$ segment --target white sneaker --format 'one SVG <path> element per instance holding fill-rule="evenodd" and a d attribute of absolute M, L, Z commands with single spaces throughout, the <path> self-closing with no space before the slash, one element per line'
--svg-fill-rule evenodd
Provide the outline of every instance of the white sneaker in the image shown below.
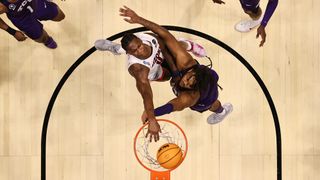
<path fill-rule="evenodd" d="M 108 40 L 102 39 L 98 39 L 100 40 L 96 40 L 94 44 L 95 48 L 101 51 L 109 51 L 115 55 L 119 55 L 122 54 L 121 51 L 122 48 L 121 45 Z"/>
<path fill-rule="evenodd" d="M 207 119 L 208 124 L 215 124 L 221 122 L 226 116 L 232 112 L 233 108 L 232 104 L 231 103 L 227 103 L 222 106 L 225 109 L 220 113 L 214 113 L 210 115 Z"/>
<path fill-rule="evenodd" d="M 261 19 L 257 20 L 253 20 L 249 19 L 251 20 L 245 20 L 241 21 L 235 25 L 235 30 L 239 31 L 240 32 L 248 32 L 252 29 L 259 25 L 260 25 L 261 21 Z"/>

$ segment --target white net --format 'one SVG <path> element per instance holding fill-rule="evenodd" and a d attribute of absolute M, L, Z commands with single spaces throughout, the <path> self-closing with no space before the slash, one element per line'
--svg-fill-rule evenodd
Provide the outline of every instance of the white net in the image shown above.
<path fill-rule="evenodd" d="M 161 128 L 160 139 L 159 141 L 155 142 L 154 141 L 150 142 L 150 139 L 145 137 L 147 133 L 148 129 L 148 126 L 145 126 L 138 132 L 137 137 L 135 143 L 135 149 L 137 157 L 142 164 L 146 167 L 152 170 L 157 171 L 168 171 L 168 169 L 166 169 L 160 166 L 160 165 L 157 161 L 156 155 L 159 148 L 164 144 L 169 143 L 173 143 L 178 145 L 181 149 L 183 153 L 183 159 L 186 154 L 187 146 L 187 141 L 181 129 L 178 127 L 173 123 L 169 121 L 163 120 L 158 120 L 159 123 Z"/>

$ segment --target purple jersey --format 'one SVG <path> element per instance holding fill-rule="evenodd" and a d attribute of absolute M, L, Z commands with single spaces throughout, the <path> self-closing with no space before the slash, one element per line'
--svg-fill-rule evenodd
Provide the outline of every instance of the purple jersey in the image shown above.
<path fill-rule="evenodd" d="M 278 0 L 269 0 L 264 14 L 263 20 L 261 21 L 261 25 L 266 26 L 268 22 L 273 14 L 278 4 Z M 259 9 L 259 4 L 260 0 L 240 0 L 240 2 L 242 6 L 245 11 L 250 11 L 254 13 L 257 13 L 258 7 Z"/>
<path fill-rule="evenodd" d="M 58 14 L 58 7 L 55 3 L 44 0 L 18 0 L 14 3 L 11 3 L 6 0 L 1 0 L 1 3 L 5 5 L 8 9 L 7 16 L 15 26 L 25 33 L 29 37 L 32 39 L 36 39 L 40 38 L 43 33 L 43 24 L 39 21 L 50 20 L 55 18 Z"/>
<path fill-rule="evenodd" d="M 213 78 L 211 80 L 215 82 L 210 82 L 206 89 L 200 89 L 200 96 L 196 104 L 195 105 L 190 107 L 192 110 L 200 112 L 203 112 L 209 109 L 212 105 L 218 98 L 218 87 L 217 82 L 219 78 L 218 74 L 213 70 L 203 65 L 195 65 L 197 66 L 201 66 L 204 68 L 208 68 L 210 72 L 210 74 Z M 173 92 L 174 92 L 177 97 L 182 90 L 180 89 L 178 85 L 174 87 L 173 88 Z M 180 72 L 183 74 L 185 74 L 190 68 L 187 69 Z"/>
<path fill-rule="evenodd" d="M 2 0 L 1 3 L 6 6 L 8 10 L 7 15 L 9 17 L 21 17 L 29 15 L 34 12 L 35 6 L 35 0 L 17 0 L 16 2 L 12 3 L 11 3 L 6 0 Z"/>

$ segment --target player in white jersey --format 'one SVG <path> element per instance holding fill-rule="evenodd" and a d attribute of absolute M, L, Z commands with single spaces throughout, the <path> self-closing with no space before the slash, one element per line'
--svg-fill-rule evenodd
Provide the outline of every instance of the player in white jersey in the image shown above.
<path fill-rule="evenodd" d="M 127 63 L 128 71 L 131 66 L 135 64 L 140 64 L 149 68 L 148 79 L 151 81 L 158 81 L 167 80 L 171 77 L 167 69 L 162 67 L 161 65 L 164 61 L 164 57 L 161 51 L 160 46 L 157 39 L 153 36 L 149 34 L 136 34 L 137 38 L 141 40 L 143 44 L 149 45 L 151 47 L 151 51 L 150 56 L 146 58 L 142 57 L 138 58 L 135 56 L 139 56 L 138 54 L 134 55 L 134 52 L 130 52 L 133 54 L 127 54 L 128 56 Z M 131 49 L 126 49 L 129 50 Z"/>
<path fill-rule="evenodd" d="M 153 97 L 151 86 L 149 81 L 165 81 L 178 76 L 179 75 L 174 60 L 161 39 L 160 39 L 154 34 L 138 33 L 140 34 L 126 34 L 121 40 L 121 45 L 108 40 L 100 39 L 95 42 L 95 46 L 98 50 L 105 51 L 109 51 L 116 55 L 127 54 L 128 58 L 127 59 L 128 71 L 136 80 L 136 86 L 143 99 L 144 107 L 149 123 L 150 123 L 148 127 L 150 133 L 155 132 L 154 137 L 153 135 L 155 141 L 159 140 L 158 132 L 159 126 L 155 118 L 154 112 Z M 198 57 L 205 57 L 206 53 L 203 47 L 191 41 L 181 39 L 179 44 Z"/>

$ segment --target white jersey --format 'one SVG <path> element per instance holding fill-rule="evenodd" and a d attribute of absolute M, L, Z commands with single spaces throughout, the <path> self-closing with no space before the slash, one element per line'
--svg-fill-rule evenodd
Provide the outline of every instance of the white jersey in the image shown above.
<path fill-rule="evenodd" d="M 148 79 L 151 81 L 157 80 L 163 76 L 163 70 L 161 66 L 162 61 L 163 63 L 164 58 L 159 46 L 158 40 L 154 37 L 152 35 L 141 33 L 138 34 L 135 34 L 138 38 L 142 40 L 143 43 L 148 45 L 152 47 L 152 51 L 151 56 L 146 59 L 139 59 L 131 55 L 128 55 L 127 66 L 128 64 L 128 70 L 131 65 L 136 64 L 140 64 L 149 68 L 150 70 L 148 75 Z"/>

